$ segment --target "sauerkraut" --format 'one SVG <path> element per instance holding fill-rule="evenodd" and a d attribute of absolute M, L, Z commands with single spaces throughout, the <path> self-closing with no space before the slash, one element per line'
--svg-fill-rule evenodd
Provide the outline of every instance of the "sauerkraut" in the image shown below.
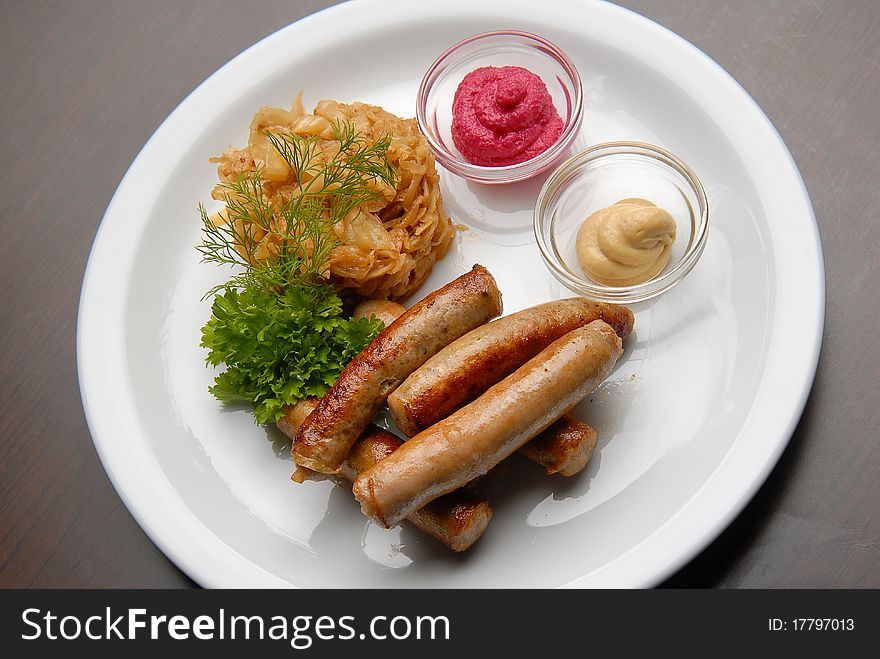
<path fill-rule="evenodd" d="M 455 229 L 444 211 L 434 158 L 414 119 L 402 119 L 376 106 L 360 103 L 343 104 L 332 100 L 321 100 L 310 115 L 304 111 L 301 93 L 289 109 L 266 107 L 256 113 L 251 124 L 248 145 L 241 149 L 233 149 L 212 161 L 219 163 L 220 184 L 213 191 L 214 199 L 225 200 L 229 183 L 258 171 L 265 200 L 270 207 L 282 204 L 286 195 L 297 194 L 297 177 L 272 144 L 268 134 L 286 133 L 320 138 L 318 143 L 331 159 L 338 148 L 332 127 L 343 123 L 350 126 L 370 144 L 385 138 L 391 139 L 386 157 L 398 174 L 396 188 L 380 180 L 373 183 L 377 195 L 333 223 L 332 227 L 337 243 L 329 254 L 325 273 L 336 286 L 369 298 L 404 299 L 423 284 L 437 259 L 445 255 L 453 239 Z M 263 243 L 253 252 L 257 258 L 270 258 L 274 252 L 271 233 L 257 236 Z M 222 210 L 217 221 L 224 221 Z"/>

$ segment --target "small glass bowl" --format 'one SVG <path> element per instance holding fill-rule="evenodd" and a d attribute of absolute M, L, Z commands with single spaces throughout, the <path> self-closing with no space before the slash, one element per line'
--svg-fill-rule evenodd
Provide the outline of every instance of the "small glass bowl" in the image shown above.
<path fill-rule="evenodd" d="M 574 65 L 559 48 L 539 36 L 519 31 L 492 31 L 471 36 L 449 48 L 429 68 L 420 85 L 417 101 L 417 116 L 420 129 L 427 139 L 437 161 L 448 170 L 467 179 L 483 183 L 509 183 L 524 180 L 548 170 L 564 156 L 579 131 L 582 118 L 583 95 L 581 79 Z M 483 66 L 520 66 L 539 76 L 546 85 L 557 111 L 564 122 L 563 132 L 552 146 L 530 160 L 507 166 L 480 166 L 468 162 L 455 146 L 451 136 L 452 104 L 455 92 L 465 75 Z"/>
<path fill-rule="evenodd" d="M 544 262 L 555 277 L 569 289 L 597 301 L 623 303 L 643 301 L 661 294 L 683 279 L 698 261 L 705 247 L 709 220 L 708 202 L 703 186 L 693 171 L 680 159 L 660 147 L 639 142 L 610 142 L 593 146 L 577 154 L 565 162 L 548 178 L 538 196 L 534 216 L 534 231 Z M 576 253 L 576 237 L 581 224 L 594 212 L 623 199 L 634 197 L 644 198 L 669 211 L 676 221 L 676 237 L 668 264 L 659 274 L 644 283 L 615 287 L 593 281 L 581 270 Z"/>

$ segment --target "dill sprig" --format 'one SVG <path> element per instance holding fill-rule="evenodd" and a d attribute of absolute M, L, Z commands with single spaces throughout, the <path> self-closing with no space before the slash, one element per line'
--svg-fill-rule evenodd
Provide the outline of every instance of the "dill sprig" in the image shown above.
<path fill-rule="evenodd" d="M 201 346 L 208 349 L 207 362 L 213 366 L 226 365 L 209 390 L 220 401 L 250 401 L 257 423 L 275 423 L 283 416 L 285 407 L 308 396 L 321 396 L 329 389 L 343 368 L 384 326 L 377 318 L 344 318 L 342 301 L 325 276 L 329 255 L 337 242 L 332 225 L 363 203 L 380 198 L 379 182 L 396 187 L 397 174 L 387 157 L 390 137 L 370 144 L 347 123 L 333 126 L 335 151 L 329 151 L 325 140 L 286 133 L 267 133 L 268 139 L 293 172 L 293 184 L 284 186 L 283 193 L 272 200 L 267 193 L 259 169 L 222 184 L 227 222 L 213 224 L 203 205 L 198 205 L 205 235 L 199 248 L 203 261 L 236 267 L 237 273 L 204 296 L 213 298 L 211 319 L 203 326 Z M 258 252 L 268 240 L 272 253 Z"/>
<path fill-rule="evenodd" d="M 222 290 L 245 288 L 252 285 L 279 291 L 290 284 L 308 285 L 321 280 L 330 251 L 339 244 L 331 227 L 358 206 L 379 198 L 377 183 L 382 182 L 396 188 L 398 174 L 386 156 L 391 138 L 385 137 L 370 144 L 349 123 L 337 122 L 332 129 L 337 151 L 329 157 L 323 146 L 326 141 L 317 136 L 301 136 L 287 132 L 265 133 L 273 147 L 291 169 L 294 178 L 293 193 L 277 206 L 271 203 L 264 191 L 260 170 L 242 174 L 234 181 L 221 183 L 228 222 L 214 224 L 201 203 L 199 208 L 204 234 L 199 250 L 203 261 L 225 265 L 242 266 L 242 270 L 207 293 L 208 297 Z M 258 259 L 257 250 L 269 234 L 274 254 Z"/>

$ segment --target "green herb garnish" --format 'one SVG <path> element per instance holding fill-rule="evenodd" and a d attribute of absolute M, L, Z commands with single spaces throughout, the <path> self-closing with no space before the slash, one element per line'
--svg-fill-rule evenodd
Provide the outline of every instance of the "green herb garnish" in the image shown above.
<path fill-rule="evenodd" d="M 306 285 L 319 281 L 331 250 L 338 244 L 331 227 L 359 205 L 378 198 L 379 194 L 369 182 L 380 181 L 392 186 L 397 185 L 397 173 L 386 157 L 391 138 L 384 138 L 370 144 L 348 124 L 334 125 L 333 136 L 339 151 L 328 161 L 318 136 L 304 137 L 288 133 L 267 133 L 270 142 L 293 172 L 295 194 L 277 208 L 265 195 L 259 170 L 241 176 L 235 181 L 221 184 L 229 222 L 216 225 L 210 219 L 203 205 L 199 206 L 204 232 L 203 243 L 198 247 L 204 261 L 244 267 L 244 271 L 211 290 L 208 295 L 224 289 L 257 285 L 264 288 Z M 277 252 L 271 259 L 258 259 L 257 249 L 265 240 L 264 234 L 268 234 Z"/>
<path fill-rule="evenodd" d="M 208 362 L 215 366 L 225 362 L 227 369 L 217 377 L 209 391 L 221 401 L 251 402 L 257 423 L 276 422 L 283 414 L 283 407 L 310 396 L 322 396 L 336 380 L 344 365 L 362 350 L 382 328 L 382 322 L 374 318 L 343 319 L 341 300 L 331 286 L 289 286 L 281 295 L 253 286 L 241 290 L 229 289 L 214 298 L 212 317 L 202 330 L 202 346 L 209 348 Z"/>
<path fill-rule="evenodd" d="M 324 395 L 344 367 L 383 327 L 381 321 L 370 319 L 348 319 L 342 316 L 342 302 L 331 284 L 324 278 L 328 256 L 338 243 L 331 227 L 363 203 L 379 198 L 374 182 L 396 186 L 396 172 L 387 158 L 388 138 L 370 144 L 349 126 L 340 123 L 333 128 L 338 148 L 329 158 L 319 138 L 285 133 L 268 133 L 268 139 L 293 172 L 293 194 L 283 196 L 280 204 L 266 196 L 259 171 L 242 175 L 235 181 L 222 184 L 228 222 L 215 225 L 199 205 L 205 239 L 198 248 L 206 262 L 237 266 L 238 272 L 205 295 L 214 297 L 211 318 L 203 328 L 201 345 L 209 350 L 207 362 L 214 366 L 227 365 L 209 391 L 221 401 L 245 401 L 252 404 L 257 423 L 275 422 L 284 415 L 283 407 L 306 397 Z M 272 244 L 269 256 L 257 252 L 267 241 Z"/>

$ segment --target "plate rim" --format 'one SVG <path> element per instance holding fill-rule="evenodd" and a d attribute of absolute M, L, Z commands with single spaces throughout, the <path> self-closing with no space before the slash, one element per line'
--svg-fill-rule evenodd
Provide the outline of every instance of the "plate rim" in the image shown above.
<path fill-rule="evenodd" d="M 166 479 L 169 490 L 149 491 L 150 501 L 144 502 L 143 484 L 107 438 L 113 425 L 124 419 L 124 409 L 101 408 L 101 365 L 108 369 L 124 337 L 97 343 L 93 329 L 112 319 L 112 314 L 95 306 L 96 299 L 125 290 L 131 271 L 111 282 L 97 277 L 113 236 L 115 211 L 131 193 L 132 183 L 163 142 L 169 140 L 173 129 L 186 123 L 188 112 L 230 73 L 273 45 L 294 35 L 322 34 L 321 25 L 347 13 L 366 12 L 377 6 L 396 8 L 387 15 L 416 18 L 413 8 L 403 0 L 356 0 L 322 9 L 270 34 L 237 55 L 198 85 L 166 118 L 141 149 L 119 183 L 98 228 L 86 266 L 78 307 L 76 347 L 79 386 L 86 419 L 97 453 L 118 495 L 140 526 L 165 555 L 196 582 L 207 587 L 297 587 L 227 546 L 189 510 Z M 805 407 L 815 376 L 821 347 L 825 315 L 825 269 L 818 226 L 806 186 L 791 153 L 767 116 L 748 93 L 717 63 L 691 43 L 656 22 L 617 5 L 556 0 L 553 11 L 595 13 L 605 20 L 622 21 L 650 37 L 670 45 L 676 56 L 685 52 L 750 108 L 749 120 L 771 141 L 768 149 L 786 161 L 785 182 L 800 192 L 798 212 L 791 216 L 806 215 L 811 231 L 800 236 L 804 250 L 816 258 L 799 261 L 813 281 L 800 312 L 810 321 L 802 330 L 809 333 L 801 342 L 806 353 L 797 355 L 797 384 L 786 399 L 786 414 L 775 414 L 778 431 L 758 464 L 746 461 L 752 468 L 747 482 L 739 481 L 739 487 L 715 492 L 725 482 L 717 477 L 743 461 L 733 454 L 742 434 L 735 439 L 727 453 L 697 491 L 650 535 L 607 563 L 565 584 L 570 587 L 599 586 L 647 587 L 657 585 L 697 555 L 734 520 L 766 480 L 788 444 Z M 472 16 L 501 6 L 508 13 L 516 4 L 529 19 L 534 5 L 523 0 L 482 2 L 478 5 L 462 0 L 448 0 L 440 11 Z M 707 504 L 710 494 L 725 495 L 722 514 L 693 528 L 692 518 L 701 519 L 720 506 Z M 667 550 L 653 552 L 651 564 L 632 565 L 631 555 L 649 545 Z M 134 446 L 135 456 L 164 476 L 160 467 L 143 447 Z M 177 532 L 186 532 L 185 548 L 174 538 Z M 678 547 L 670 551 L 669 537 L 679 535 Z M 132 461 L 131 449 L 123 457 Z M 761 371 L 761 387 L 767 373 Z M 210 566 L 204 550 L 210 553 Z"/>

